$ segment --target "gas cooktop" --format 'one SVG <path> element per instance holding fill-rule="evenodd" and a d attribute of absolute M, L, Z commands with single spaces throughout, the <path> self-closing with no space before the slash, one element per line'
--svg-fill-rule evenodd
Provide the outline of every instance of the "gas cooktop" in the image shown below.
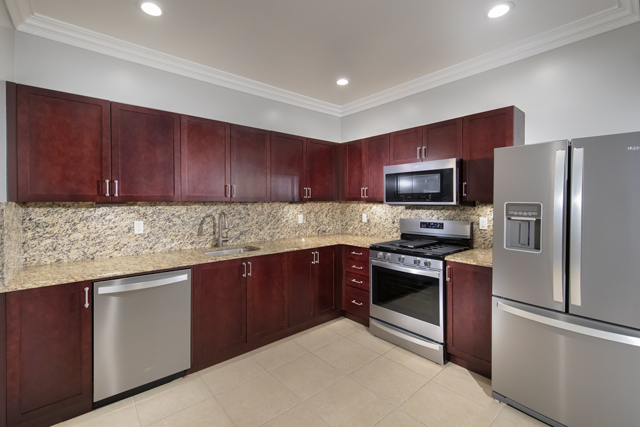
<path fill-rule="evenodd" d="M 378 243 L 371 245 L 371 249 L 393 253 L 425 257 L 436 259 L 443 259 L 447 256 L 462 251 L 468 250 L 469 246 L 447 243 L 449 242 L 441 242 L 434 240 L 395 240 L 393 241 Z"/>

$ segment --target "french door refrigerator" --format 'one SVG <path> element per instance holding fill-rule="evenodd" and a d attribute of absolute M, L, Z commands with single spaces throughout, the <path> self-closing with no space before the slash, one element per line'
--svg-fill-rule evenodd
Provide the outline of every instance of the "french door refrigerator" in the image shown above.
<path fill-rule="evenodd" d="M 492 372 L 493 396 L 554 426 L 640 426 L 640 132 L 496 149 L 495 155 L 492 329 Z"/>

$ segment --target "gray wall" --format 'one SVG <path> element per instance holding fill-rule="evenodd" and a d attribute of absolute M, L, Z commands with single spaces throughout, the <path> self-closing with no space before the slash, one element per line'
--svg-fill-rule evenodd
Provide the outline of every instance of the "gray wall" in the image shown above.
<path fill-rule="evenodd" d="M 15 32 L 9 16 L 4 2 L 0 0 L 0 202 L 4 202 L 7 200 L 6 177 L 6 92 L 5 81 L 10 81 L 15 80 Z"/>
<path fill-rule="evenodd" d="M 430 123 L 510 105 L 515 105 L 524 111 L 526 116 L 526 143 L 531 143 L 640 130 L 640 22 L 631 25 L 436 88 L 349 116 L 342 118 L 342 142 Z"/>

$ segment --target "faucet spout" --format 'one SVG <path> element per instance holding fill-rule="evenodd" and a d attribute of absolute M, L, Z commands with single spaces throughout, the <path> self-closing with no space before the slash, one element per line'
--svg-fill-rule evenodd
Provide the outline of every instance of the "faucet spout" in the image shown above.
<path fill-rule="evenodd" d="M 224 243 L 230 240 L 228 236 L 229 227 L 226 212 L 221 212 L 219 216 L 218 227 L 219 232 L 218 239 L 218 247 L 223 247 Z M 223 231 L 227 234 L 223 237 Z M 223 226 L 223 218 L 224 220 L 224 229 Z"/>

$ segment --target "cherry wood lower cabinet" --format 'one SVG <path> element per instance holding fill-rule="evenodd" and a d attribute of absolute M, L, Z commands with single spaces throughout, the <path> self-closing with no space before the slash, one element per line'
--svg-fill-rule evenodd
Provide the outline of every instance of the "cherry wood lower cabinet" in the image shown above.
<path fill-rule="evenodd" d="M 343 246 L 343 267 L 342 271 L 343 289 L 343 306 L 346 317 L 369 327 L 369 311 L 370 307 L 369 286 L 369 249 L 352 246 Z"/>
<path fill-rule="evenodd" d="M 90 281 L 14 292 L 6 294 L 7 333 L 7 426 L 33 426 L 52 425 L 90 411 L 92 407 L 92 306 Z"/>
<path fill-rule="evenodd" d="M 274 333 L 287 327 L 288 309 L 286 294 L 286 254 L 276 254 L 247 258 L 242 261 L 247 263 L 247 293 L 248 297 L 247 320 L 247 333 L 249 342 Z"/>
<path fill-rule="evenodd" d="M 483 267 L 453 262 L 447 262 L 448 274 L 446 296 L 447 303 L 446 340 L 447 351 L 452 362 L 491 379 L 491 318 L 492 268 Z"/>

